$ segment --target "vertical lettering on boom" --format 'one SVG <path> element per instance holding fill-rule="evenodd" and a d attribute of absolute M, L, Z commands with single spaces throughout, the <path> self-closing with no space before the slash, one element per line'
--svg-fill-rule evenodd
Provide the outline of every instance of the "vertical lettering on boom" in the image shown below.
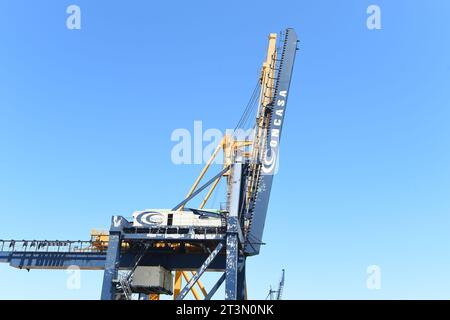
<path fill-rule="evenodd" d="M 268 175 L 272 175 L 276 173 L 275 170 L 278 164 L 278 151 L 280 135 L 280 131 L 283 123 L 284 115 L 284 109 L 286 104 L 287 90 L 280 91 L 278 99 L 274 107 L 270 133 L 269 147 L 264 156 L 262 170 L 263 174 Z"/>

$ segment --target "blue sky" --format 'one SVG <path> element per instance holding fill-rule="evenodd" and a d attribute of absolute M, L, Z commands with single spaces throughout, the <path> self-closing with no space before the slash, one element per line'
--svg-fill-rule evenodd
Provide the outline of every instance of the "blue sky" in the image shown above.
<path fill-rule="evenodd" d="M 282 267 L 286 269 L 285 299 L 375 299 L 450 298 L 450 89 L 450 5 L 449 1 L 324 1 L 197 1 L 193 2 L 105 1 L 14 1 L 0 1 L 0 239 L 88 239 L 91 228 L 108 228 L 111 214 L 129 215 L 138 209 L 171 207 L 183 198 L 201 168 L 197 165 L 174 165 L 171 160 L 171 133 L 178 128 L 193 129 L 194 120 L 202 120 L 204 128 L 233 129 L 254 86 L 266 50 L 267 34 L 288 27 L 296 28 L 300 41 L 282 137 L 280 170 L 275 178 L 261 254 L 248 260 L 249 298 L 265 298 L 270 285 L 276 286 Z M 0 264 L 0 299 L 17 298 L 68 299 L 97 299 L 100 293 L 102 272 L 82 272 L 81 290 L 67 290 L 65 271 L 20 271 Z M 81 6 L 81 30 L 66 29 L 66 9 L 71 3 Z M 382 30 L 368 30 L 366 8 L 372 3 L 381 7 Z M 366 289 L 366 267 L 377 264 L 381 269 L 381 290 Z"/>

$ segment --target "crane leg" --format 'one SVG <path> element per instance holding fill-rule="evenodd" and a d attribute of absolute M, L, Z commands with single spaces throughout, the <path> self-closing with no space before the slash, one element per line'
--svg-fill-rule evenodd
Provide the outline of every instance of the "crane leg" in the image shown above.
<path fill-rule="evenodd" d="M 237 275 L 237 300 L 245 300 L 247 299 L 246 294 L 246 278 L 245 271 L 246 273 L 245 261 L 245 257 L 242 257 L 242 258 L 239 264 Z"/>

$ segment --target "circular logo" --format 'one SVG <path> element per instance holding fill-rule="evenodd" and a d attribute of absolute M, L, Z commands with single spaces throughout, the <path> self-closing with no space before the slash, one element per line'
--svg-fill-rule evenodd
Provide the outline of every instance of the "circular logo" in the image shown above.
<path fill-rule="evenodd" d="M 163 223 L 164 219 L 164 215 L 158 212 L 146 211 L 140 213 L 135 217 L 136 221 L 140 224 L 147 225 L 159 225 Z"/>
<path fill-rule="evenodd" d="M 262 164 L 262 168 L 263 174 L 268 175 L 273 174 L 275 167 L 276 163 L 277 153 L 278 149 L 271 148 L 265 152 L 263 158 Z M 270 155 L 269 157 L 268 153 L 270 149 Z"/>

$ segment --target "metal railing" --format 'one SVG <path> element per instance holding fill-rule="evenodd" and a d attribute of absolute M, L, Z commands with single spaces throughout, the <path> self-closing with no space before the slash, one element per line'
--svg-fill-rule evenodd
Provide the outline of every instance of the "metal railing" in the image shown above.
<path fill-rule="evenodd" d="M 80 240 L 76 241 L 68 240 L 64 241 L 56 240 L 0 240 L 0 252 L 43 252 L 56 253 L 97 252 L 104 252 L 108 242 L 96 241 L 82 241 Z"/>

